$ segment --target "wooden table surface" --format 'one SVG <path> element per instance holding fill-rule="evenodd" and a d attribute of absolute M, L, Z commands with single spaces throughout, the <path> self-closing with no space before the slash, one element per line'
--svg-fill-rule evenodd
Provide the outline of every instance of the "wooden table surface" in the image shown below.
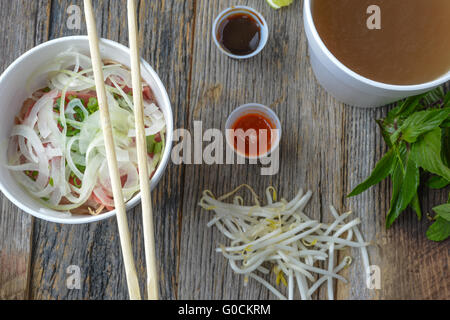
<path fill-rule="evenodd" d="M 366 288 L 358 252 L 354 252 L 355 262 L 345 273 L 350 283 L 337 285 L 336 296 L 341 299 L 450 299 L 449 254 L 449 241 L 439 244 L 428 241 L 424 235 L 430 223 L 426 218 L 419 223 L 412 212 L 405 213 L 390 231 L 384 230 L 385 216 L 389 206 L 390 184 L 385 182 L 354 199 L 346 199 L 346 194 L 366 177 L 385 151 L 386 147 L 374 120 L 387 114 L 389 107 L 366 110 L 345 106 L 337 102 L 318 85 L 310 67 L 302 18 L 302 0 L 296 0 L 290 8 L 274 11 L 262 0 L 140 0 L 139 5 L 142 55 L 156 70 L 166 87 L 173 106 L 176 128 L 193 129 L 193 121 L 202 120 L 204 129 L 215 128 L 223 129 L 226 118 L 235 107 L 248 102 L 258 102 L 269 106 L 279 115 L 283 125 L 280 173 L 274 176 L 261 176 L 258 165 L 170 165 L 153 195 L 161 298 L 166 299 L 273 299 L 266 289 L 253 281 L 245 288 L 242 277 L 234 274 L 223 257 L 213 250 L 226 239 L 215 229 L 205 227 L 210 216 L 196 206 L 203 190 L 209 189 L 219 196 L 244 183 L 252 185 L 261 196 L 268 185 L 276 186 L 283 197 L 292 198 L 300 188 L 313 190 L 314 196 L 306 211 L 312 217 L 326 221 L 331 217 L 327 209 L 331 203 L 341 210 L 352 210 L 361 218 L 363 234 L 373 244 L 369 250 L 372 264 L 379 266 L 381 271 L 381 290 L 370 290 Z M 30 217 L 1 196 L 0 233 L 0 299 L 124 299 L 128 297 L 116 223 L 114 219 L 88 225 L 72 226 L 53 224 Z M 87 34 L 83 18 L 80 30 L 69 30 L 67 8 L 74 3 L 83 9 L 81 0 L 0 0 L 0 71 L 4 70 L 19 56 L 40 43 L 63 36 Z M 269 43 L 262 53 L 251 60 L 233 61 L 219 52 L 211 40 L 211 25 L 220 11 L 237 3 L 252 6 L 264 15 L 270 27 Z M 102 37 L 128 44 L 125 0 L 93 1 L 98 21 L 98 30 Z M 140 206 L 128 214 L 140 282 L 145 283 L 145 268 Z M 421 198 L 425 212 L 429 212 L 431 206 L 445 202 L 448 191 L 434 192 L 422 190 Z M 67 268 L 72 265 L 79 266 L 81 271 L 81 290 L 68 290 L 66 283 L 68 277 Z M 315 297 L 321 300 L 327 297 L 323 288 Z"/>

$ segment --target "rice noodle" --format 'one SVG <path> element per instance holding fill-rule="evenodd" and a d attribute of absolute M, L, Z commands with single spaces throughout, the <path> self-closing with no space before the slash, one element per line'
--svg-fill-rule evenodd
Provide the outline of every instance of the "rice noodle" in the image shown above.
<path fill-rule="evenodd" d="M 267 281 L 256 273 L 269 274 L 272 269 L 277 279 L 277 285 L 281 282 L 287 286 L 287 299 L 294 299 L 294 286 L 297 285 L 301 300 L 310 300 L 315 291 L 326 282 L 327 286 L 327 295 L 329 299 L 334 299 L 334 283 L 336 279 L 340 281 L 347 282 L 339 273 L 352 262 L 352 258 L 347 256 L 338 264 L 336 251 L 351 248 L 358 248 L 361 252 L 362 260 L 365 270 L 369 270 L 369 260 L 366 243 L 357 227 L 361 222 L 359 218 L 347 221 L 351 214 L 350 212 L 339 215 L 333 206 L 329 208 L 334 219 L 330 224 L 321 223 L 308 217 L 303 210 L 313 195 L 310 191 L 304 194 L 302 190 L 289 202 L 282 199 L 278 201 L 277 191 L 271 186 L 266 191 L 267 205 L 262 207 L 255 192 L 248 185 L 244 185 L 231 192 L 217 199 L 209 190 L 204 192 L 199 204 L 204 209 L 214 213 L 214 218 L 208 223 L 208 227 L 216 226 L 220 232 L 228 238 L 231 242 L 229 246 L 220 245 L 216 251 L 221 253 L 227 259 L 232 270 L 239 274 L 244 275 L 244 283 L 247 284 L 249 277 L 259 282 L 280 299 L 286 299 L 284 295 Z M 245 188 L 249 190 L 253 197 L 254 206 L 244 206 L 243 198 L 236 193 Z M 230 204 L 225 200 L 232 200 Z"/>

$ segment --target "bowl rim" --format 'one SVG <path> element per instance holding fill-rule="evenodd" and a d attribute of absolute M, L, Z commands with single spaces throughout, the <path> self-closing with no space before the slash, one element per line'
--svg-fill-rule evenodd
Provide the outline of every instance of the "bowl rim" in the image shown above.
<path fill-rule="evenodd" d="M 343 72 L 355 80 L 376 88 L 398 92 L 411 92 L 430 89 L 438 86 L 450 80 L 450 70 L 445 74 L 435 80 L 424 83 L 412 85 L 398 85 L 388 84 L 372 80 L 361 75 L 352 70 L 339 61 L 327 47 L 320 36 L 317 30 L 312 14 L 312 7 L 311 5 L 313 0 L 305 0 L 304 3 L 305 24 L 307 24 L 311 30 L 312 36 L 317 43 L 320 49 L 333 64 Z"/>
<path fill-rule="evenodd" d="M 169 97 L 166 89 L 158 75 L 148 62 L 141 57 L 141 66 L 149 72 L 162 94 L 162 102 L 167 106 L 166 115 L 166 144 L 164 153 L 159 165 L 153 177 L 148 183 L 154 182 L 154 188 L 158 184 L 163 175 L 166 170 L 169 161 L 172 148 L 173 134 L 173 112 Z M 116 215 L 116 210 L 110 211 L 100 215 L 94 216 L 77 216 L 77 219 L 68 219 L 69 216 L 55 217 L 44 214 L 25 205 L 18 199 L 10 193 L 0 180 L 0 191 L 15 205 L 23 211 L 37 218 L 50 222 L 61 224 L 73 225 L 93 223 L 111 218 Z M 57 38 L 40 44 L 25 52 L 6 68 L 0 77 L 0 86 L 9 75 L 22 61 L 38 52 L 44 48 L 54 45 L 58 43 L 73 41 L 84 41 L 88 42 L 88 36 L 70 36 Z M 100 38 L 100 43 L 114 48 L 129 54 L 129 48 L 115 41 L 103 38 Z M 140 192 L 136 196 L 125 204 L 128 211 L 140 203 L 141 199 Z"/>

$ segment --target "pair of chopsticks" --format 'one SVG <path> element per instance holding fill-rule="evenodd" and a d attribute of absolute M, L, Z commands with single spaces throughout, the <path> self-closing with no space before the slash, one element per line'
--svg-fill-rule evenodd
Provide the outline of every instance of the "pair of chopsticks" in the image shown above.
<path fill-rule="evenodd" d="M 85 13 L 95 82 L 99 105 L 101 122 L 105 143 L 109 171 L 111 179 L 122 251 L 130 300 L 140 300 L 141 298 L 138 278 L 134 261 L 121 181 L 117 163 L 116 152 L 108 106 L 101 59 L 95 19 L 91 0 L 84 0 Z M 146 259 L 148 300 L 158 300 L 158 278 L 156 262 L 153 217 L 151 202 L 150 186 L 148 173 L 147 152 L 144 119 L 142 86 L 141 82 L 140 59 L 138 41 L 138 32 L 135 0 L 128 0 L 128 17 L 133 97 L 136 130 L 137 134 L 136 138 L 141 196 L 142 200 L 143 227 Z"/>

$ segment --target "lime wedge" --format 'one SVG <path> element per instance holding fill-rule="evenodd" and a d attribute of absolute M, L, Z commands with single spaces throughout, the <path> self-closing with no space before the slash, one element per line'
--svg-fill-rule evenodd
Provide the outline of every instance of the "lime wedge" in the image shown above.
<path fill-rule="evenodd" d="M 279 8 L 284 7 L 290 5 L 295 0 L 266 0 L 269 5 L 273 8 L 276 9 L 281 9 Z"/>

